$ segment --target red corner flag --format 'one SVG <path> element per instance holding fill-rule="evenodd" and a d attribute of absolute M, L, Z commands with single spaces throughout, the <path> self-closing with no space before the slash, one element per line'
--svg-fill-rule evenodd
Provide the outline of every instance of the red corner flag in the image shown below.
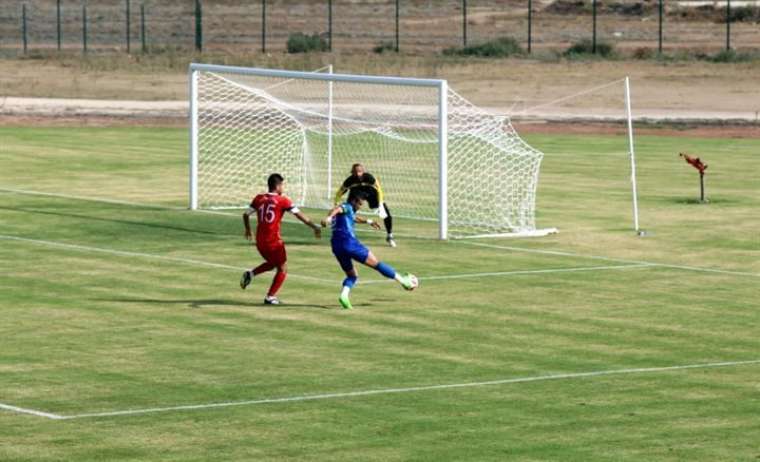
<path fill-rule="evenodd" d="M 700 175 L 704 175 L 704 171 L 706 170 L 708 166 L 702 162 L 700 158 L 696 157 L 692 157 L 685 153 L 679 153 L 679 156 L 683 157 L 687 163 L 691 165 L 699 171 Z"/>

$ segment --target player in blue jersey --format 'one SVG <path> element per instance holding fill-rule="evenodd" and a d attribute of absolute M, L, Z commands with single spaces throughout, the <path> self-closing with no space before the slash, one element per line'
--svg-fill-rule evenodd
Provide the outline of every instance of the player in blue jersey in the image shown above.
<path fill-rule="evenodd" d="M 369 249 L 360 242 L 355 235 L 354 228 L 354 223 L 365 223 L 376 229 L 380 229 L 380 225 L 376 222 L 356 215 L 366 197 L 364 192 L 357 190 L 351 190 L 347 201 L 335 207 L 322 222 L 322 226 L 332 225 L 332 234 L 331 243 L 333 253 L 346 274 L 339 300 L 341 306 L 345 309 L 351 309 L 352 307 L 349 297 L 350 290 L 354 287 L 358 279 L 358 274 L 353 264 L 353 260 L 371 267 L 389 279 L 394 279 L 398 282 L 407 290 L 412 290 L 418 286 L 416 277 L 408 273 L 403 275 L 397 272 L 389 265 L 378 260 Z"/>

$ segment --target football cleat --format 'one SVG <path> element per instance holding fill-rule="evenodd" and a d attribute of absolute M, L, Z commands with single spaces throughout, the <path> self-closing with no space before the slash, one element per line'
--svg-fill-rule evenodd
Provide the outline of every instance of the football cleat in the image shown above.
<path fill-rule="evenodd" d="M 279 299 L 275 296 L 266 296 L 264 300 L 264 304 L 269 305 L 280 305 L 281 303 Z"/>
<path fill-rule="evenodd" d="M 386 236 L 386 241 L 389 246 L 393 248 L 397 247 L 397 245 L 395 241 L 392 236 L 388 236 L 387 238 Z"/>
<path fill-rule="evenodd" d="M 245 271 L 241 277 L 240 281 L 240 285 L 241 289 L 245 290 L 252 280 L 252 275 L 251 271 Z"/>
<path fill-rule="evenodd" d="M 349 298 L 350 297 L 341 295 L 339 298 L 339 302 L 341 305 L 343 309 L 350 310 L 353 308 Z"/>

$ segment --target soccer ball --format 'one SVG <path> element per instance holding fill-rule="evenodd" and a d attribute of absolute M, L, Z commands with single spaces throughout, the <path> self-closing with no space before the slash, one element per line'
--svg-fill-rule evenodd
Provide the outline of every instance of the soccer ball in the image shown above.
<path fill-rule="evenodd" d="M 411 283 L 411 288 L 409 289 L 410 291 L 415 289 L 419 286 L 419 282 L 417 277 L 416 276 L 412 274 L 408 274 L 408 277 Z"/>

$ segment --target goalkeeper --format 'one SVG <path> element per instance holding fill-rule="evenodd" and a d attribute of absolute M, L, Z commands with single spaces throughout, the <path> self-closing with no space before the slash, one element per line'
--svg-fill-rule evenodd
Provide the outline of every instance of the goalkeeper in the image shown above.
<path fill-rule="evenodd" d="M 366 199 L 370 209 L 376 210 L 379 217 L 383 219 L 387 235 L 386 240 L 389 246 L 396 247 L 396 243 L 393 236 L 392 231 L 393 222 L 390 212 L 384 200 L 384 196 L 379 179 L 366 171 L 364 166 L 360 163 L 355 163 L 352 167 L 350 176 L 346 178 L 338 190 L 336 194 L 334 202 L 336 206 L 341 205 L 343 196 L 347 193 L 361 192 Z"/>

